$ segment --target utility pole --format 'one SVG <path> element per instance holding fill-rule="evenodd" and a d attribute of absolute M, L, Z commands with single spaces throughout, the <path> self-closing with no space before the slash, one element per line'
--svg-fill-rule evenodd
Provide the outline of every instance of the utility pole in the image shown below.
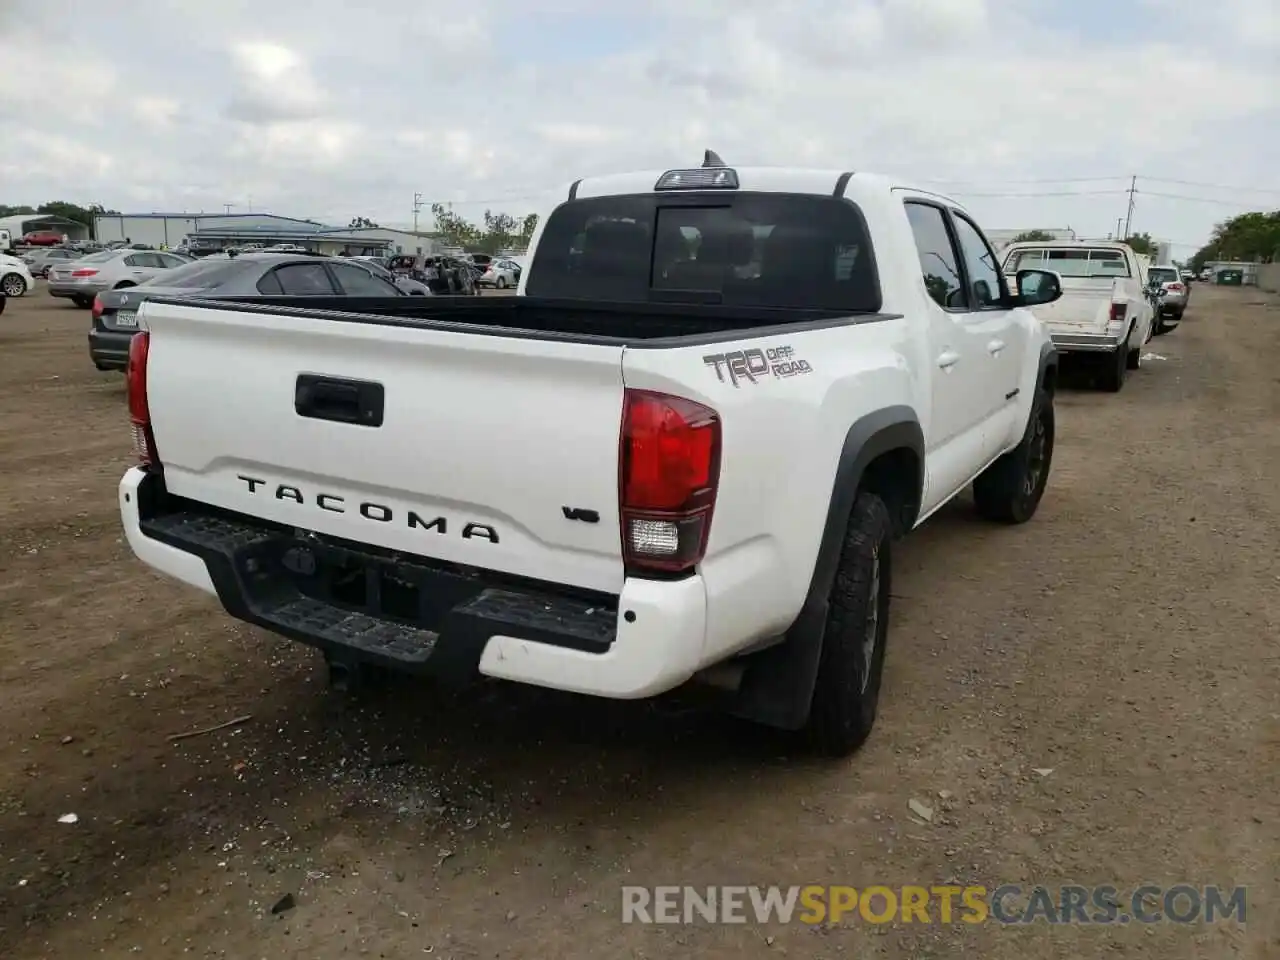
<path fill-rule="evenodd" d="M 1115 233 L 1115 239 L 1118 240 L 1124 239 L 1121 234 L 1121 225 L 1123 218 L 1118 217 L 1116 222 Z"/>
<path fill-rule="evenodd" d="M 1131 185 L 1127 192 L 1129 196 L 1127 212 L 1125 219 L 1124 234 L 1120 239 L 1127 239 L 1131 234 L 1131 225 L 1135 202 L 1136 184 L 1136 174 L 1131 177 Z"/>
<path fill-rule="evenodd" d="M 413 230 L 416 235 L 418 228 L 419 213 L 423 205 L 423 199 L 421 193 L 415 192 L 413 200 Z"/>

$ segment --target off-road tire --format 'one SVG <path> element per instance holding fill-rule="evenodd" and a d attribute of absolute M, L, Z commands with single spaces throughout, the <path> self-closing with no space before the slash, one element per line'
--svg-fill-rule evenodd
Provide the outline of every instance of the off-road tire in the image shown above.
<path fill-rule="evenodd" d="M 1016 448 L 1000 457 L 975 479 L 973 486 L 976 509 L 980 516 L 989 520 L 1012 524 L 1024 523 L 1034 516 L 1045 490 L 1052 463 L 1055 432 L 1055 419 L 1052 393 L 1041 389 L 1036 398 L 1023 439 Z"/>
<path fill-rule="evenodd" d="M 866 741 L 874 725 L 881 683 L 889 620 L 892 520 L 885 503 L 872 493 L 859 492 L 850 516 L 829 598 L 818 671 L 806 732 L 811 745 L 824 756 L 843 757 L 852 754 Z"/>

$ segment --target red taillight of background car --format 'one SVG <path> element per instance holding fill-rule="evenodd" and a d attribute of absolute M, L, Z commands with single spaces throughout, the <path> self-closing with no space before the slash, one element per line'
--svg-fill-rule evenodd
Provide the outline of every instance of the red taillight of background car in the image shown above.
<path fill-rule="evenodd" d="M 72 271 L 71 276 L 74 278 L 85 278 L 97 275 L 100 272 L 95 268 L 78 268 Z"/>

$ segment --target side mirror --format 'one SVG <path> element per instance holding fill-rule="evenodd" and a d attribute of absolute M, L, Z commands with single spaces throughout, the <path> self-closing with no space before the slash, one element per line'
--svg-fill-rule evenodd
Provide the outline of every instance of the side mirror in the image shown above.
<path fill-rule="evenodd" d="M 1046 270 L 1026 269 L 1016 272 L 1016 285 L 1021 306 L 1032 306 L 1052 303 L 1062 297 L 1061 277 L 1055 272 Z"/>

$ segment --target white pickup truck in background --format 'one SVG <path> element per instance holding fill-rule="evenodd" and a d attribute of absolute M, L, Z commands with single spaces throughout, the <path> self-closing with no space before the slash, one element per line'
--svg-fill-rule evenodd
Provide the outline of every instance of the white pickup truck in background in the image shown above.
<path fill-rule="evenodd" d="M 1003 250 L 1003 271 L 1010 276 L 1028 268 L 1052 271 L 1060 276 L 1062 296 L 1053 303 L 1036 306 L 1033 311 L 1049 331 L 1056 348 L 1064 354 L 1085 354 L 1100 362 L 1102 388 L 1116 393 L 1123 387 L 1127 371 L 1140 369 L 1143 348 L 1153 334 L 1154 311 L 1146 292 L 1145 258 L 1141 258 L 1127 245 L 1121 242 L 1057 240 L 1012 243 Z"/>
<path fill-rule="evenodd" d="M 995 521 L 1020 524 L 1036 513 L 1052 463 L 1057 353 L 1028 308 L 1060 296 L 1054 273 L 1022 271 L 1011 291 L 976 221 L 954 200 L 884 178 L 835 170 L 731 169 L 709 152 L 703 167 L 578 180 L 538 228 L 517 297 L 354 298 L 150 299 L 142 306 L 128 370 L 129 407 L 140 461 L 118 485 L 122 519 L 133 552 L 154 569 L 218 596 L 230 615 L 323 650 L 336 680 L 357 675 L 368 666 L 462 678 L 486 676 L 612 698 L 647 698 L 699 679 L 720 690 L 738 716 L 809 733 L 823 750 L 840 755 L 858 748 L 874 723 L 888 633 L 892 543 L 972 484 L 978 512 Z"/>

